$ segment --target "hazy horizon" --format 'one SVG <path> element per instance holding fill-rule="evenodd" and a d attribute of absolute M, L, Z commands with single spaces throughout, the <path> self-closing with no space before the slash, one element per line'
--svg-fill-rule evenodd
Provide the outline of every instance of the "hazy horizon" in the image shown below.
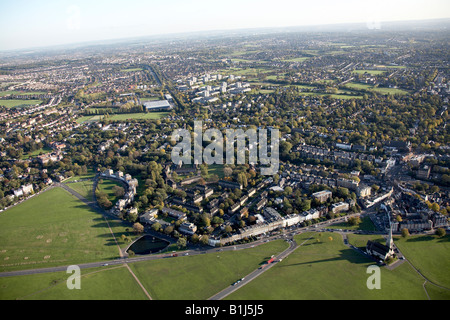
<path fill-rule="evenodd" d="M 275 2 L 266 0 L 229 0 L 225 2 L 198 0 L 183 1 L 179 0 L 154 0 L 150 1 L 132 0 L 127 1 L 111 0 L 89 1 L 85 0 L 73 1 L 43 1 L 8 0 L 0 2 L 0 27 L 5 31 L 0 34 L 0 51 L 19 50 L 100 41 L 116 40 L 170 34 L 264 28 L 277 28 L 359 23 L 366 23 L 368 28 L 382 28 L 384 22 L 445 19 L 450 18 L 450 2 L 441 0 L 419 1 L 389 1 L 385 0 L 364 2 L 353 0 L 340 1 L 318 0 L 312 3 L 303 1 L 279 0 Z"/>

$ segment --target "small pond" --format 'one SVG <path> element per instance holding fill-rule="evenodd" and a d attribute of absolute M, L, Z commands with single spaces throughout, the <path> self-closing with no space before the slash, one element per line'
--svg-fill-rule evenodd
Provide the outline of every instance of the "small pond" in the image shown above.
<path fill-rule="evenodd" d="M 150 235 L 144 235 L 131 245 L 127 250 L 127 252 L 130 250 L 134 252 L 134 253 L 138 255 L 142 255 L 154 253 L 158 252 L 166 247 L 171 243 L 167 241 Z"/>

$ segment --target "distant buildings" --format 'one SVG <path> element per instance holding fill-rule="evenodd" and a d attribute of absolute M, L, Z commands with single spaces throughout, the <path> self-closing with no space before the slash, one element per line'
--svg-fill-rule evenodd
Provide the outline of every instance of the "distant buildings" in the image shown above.
<path fill-rule="evenodd" d="M 21 186 L 21 188 L 14 190 L 14 196 L 17 197 L 25 196 L 34 192 L 33 186 L 32 184 L 28 184 L 28 185 Z"/>
<path fill-rule="evenodd" d="M 417 178 L 419 179 L 426 180 L 430 177 L 431 167 L 432 166 L 426 165 L 422 165 L 417 171 Z"/>
<path fill-rule="evenodd" d="M 224 180 L 220 180 L 219 183 L 219 185 L 223 187 L 223 188 L 238 189 L 242 190 L 243 188 L 244 187 L 240 184 L 236 182 L 233 182 Z"/>
<path fill-rule="evenodd" d="M 161 100 L 157 101 L 149 101 L 144 103 L 144 106 L 147 112 L 166 111 L 170 110 L 173 108 L 172 107 L 168 100 Z"/>

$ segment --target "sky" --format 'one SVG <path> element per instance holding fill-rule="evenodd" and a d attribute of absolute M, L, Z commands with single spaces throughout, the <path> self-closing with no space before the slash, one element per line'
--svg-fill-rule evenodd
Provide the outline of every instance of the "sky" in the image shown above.
<path fill-rule="evenodd" d="M 419 20 L 445 18 L 450 18 L 450 0 L 444 0 L 307 0 L 145 0 L 0 0 L 0 51 L 50 46 L 55 45 L 176 33 L 212 30 L 228 30 L 248 28 L 280 27 L 348 23 L 367 23 L 368 27 L 376 25 L 382 27 L 382 21 Z"/>

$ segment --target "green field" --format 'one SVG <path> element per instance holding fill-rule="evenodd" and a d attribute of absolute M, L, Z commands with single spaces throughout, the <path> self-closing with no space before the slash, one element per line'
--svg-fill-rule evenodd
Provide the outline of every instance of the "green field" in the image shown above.
<path fill-rule="evenodd" d="M 9 99 L 7 100 L 0 100 L 0 106 L 3 106 L 8 108 L 19 107 L 32 106 L 40 104 L 44 101 L 40 100 L 19 100 Z"/>
<path fill-rule="evenodd" d="M 357 83 L 349 83 L 345 85 L 346 88 L 362 90 L 366 90 L 371 91 L 385 95 L 392 94 L 392 95 L 396 94 L 403 95 L 409 94 L 409 92 L 405 90 L 394 88 L 389 88 L 379 87 L 367 84 Z"/>
<path fill-rule="evenodd" d="M 160 300 L 181 300 L 185 299 L 202 300 L 206 299 L 220 291 L 257 268 L 273 254 L 278 254 L 287 248 L 286 242 L 279 240 L 248 249 L 233 251 L 212 253 L 194 256 L 183 256 L 176 258 L 130 263 L 130 267 L 134 273 L 153 299 Z M 35 299 L 39 300 L 52 299 L 58 300 L 81 299 L 106 299 L 110 300 L 119 299 L 127 300 L 134 299 L 146 299 L 142 289 L 138 287 L 128 270 L 122 266 L 81 270 L 81 290 L 67 290 L 66 281 L 69 275 L 64 272 L 13 277 L 0 278 L 0 299 Z"/>
<path fill-rule="evenodd" d="M 95 173 L 93 169 L 92 168 L 88 168 L 86 174 L 77 175 L 70 178 L 64 181 L 64 183 L 71 182 L 77 180 L 77 181 L 83 179 L 93 179 L 95 175 Z"/>
<path fill-rule="evenodd" d="M 194 256 L 185 256 L 173 258 L 133 263 L 130 267 L 150 294 L 153 299 L 160 300 L 182 300 L 186 299 L 199 300 L 207 299 L 227 287 L 232 283 L 248 274 L 256 269 L 272 255 L 277 254 L 285 250 L 288 246 L 286 242 L 279 240 L 248 249 L 235 251 L 226 251 Z"/>
<path fill-rule="evenodd" d="M 119 250 L 115 244 L 114 239 L 103 216 L 99 215 L 66 191 L 60 188 L 53 188 L 20 204 L 0 214 L 0 271 L 8 271 L 22 269 L 38 268 L 69 264 L 113 259 L 119 257 Z M 110 223 L 120 230 L 119 221 Z"/>
<path fill-rule="evenodd" d="M 419 269 L 425 277 L 437 284 L 450 288 L 450 279 L 449 275 L 450 265 L 450 235 L 446 235 L 445 237 L 439 238 L 436 236 L 412 236 L 405 238 L 401 238 L 395 239 L 395 242 L 400 251 L 405 255 L 415 268 Z"/>
<path fill-rule="evenodd" d="M 106 300 L 138 300 L 147 299 L 147 297 L 134 279 L 131 274 L 125 266 L 122 265 L 114 267 L 109 267 L 86 269 L 81 269 L 80 290 L 69 290 L 67 287 L 67 281 L 70 275 L 65 272 L 38 274 L 12 277 L 0 278 L 0 300 Z"/>
<path fill-rule="evenodd" d="M 360 253 L 344 245 L 342 236 L 336 233 L 315 233 L 312 238 L 285 259 L 245 286 L 227 297 L 231 300 L 244 299 L 259 299 L 263 300 L 272 299 L 301 300 L 305 299 L 312 300 L 354 300 L 377 299 L 387 300 L 410 299 L 428 299 L 423 286 L 424 280 L 408 263 L 404 263 L 391 271 L 385 268 L 381 268 L 381 289 L 368 290 L 366 283 L 368 278 L 367 267 L 374 264 L 372 260 Z M 431 285 L 427 285 L 430 296 L 435 299 L 450 299 L 449 291 L 443 290 Z M 296 237 L 297 243 L 302 243 L 312 234 L 303 234 Z"/>
<path fill-rule="evenodd" d="M 352 226 L 347 223 L 348 222 L 337 223 L 332 225 L 326 228 L 333 229 L 338 229 L 355 230 L 376 231 L 376 228 L 369 217 L 363 217 L 360 224 Z"/>
<path fill-rule="evenodd" d="M 310 58 L 308 57 L 300 57 L 296 58 L 282 60 L 285 62 L 302 62 Z"/>
<path fill-rule="evenodd" d="M 87 199 L 91 201 L 93 200 L 93 180 L 85 180 L 76 182 L 66 183 L 68 187 L 69 187 Z M 97 185 L 97 191 L 103 192 L 107 194 L 108 198 L 111 202 L 114 205 L 118 199 L 114 194 L 113 187 L 116 186 L 124 187 L 121 183 L 117 181 L 107 179 L 103 179 L 103 181 Z"/>
<path fill-rule="evenodd" d="M 373 75 L 379 75 L 384 73 L 387 71 L 381 70 L 354 70 L 353 73 L 362 74 L 367 73 Z"/>
<path fill-rule="evenodd" d="M 117 121 L 124 121 L 136 119 L 141 120 L 155 120 L 160 119 L 170 114 L 169 112 L 149 112 L 147 113 L 137 113 L 117 114 L 109 115 L 108 120 Z M 77 119 L 77 123 L 80 123 L 94 121 L 100 121 L 105 117 L 101 115 L 95 115 L 93 116 L 84 116 Z"/>
<path fill-rule="evenodd" d="M 24 92 L 20 91 L 11 90 L 7 91 L 0 91 L 0 97 L 1 97 L 9 95 L 33 95 L 48 94 L 45 92 Z"/>
<path fill-rule="evenodd" d="M 114 121 L 122 121 L 135 119 L 146 120 L 151 120 L 160 119 L 170 114 L 169 112 L 150 112 L 148 113 L 140 113 L 120 114 L 110 115 L 108 119 Z"/>
<path fill-rule="evenodd" d="M 141 71 L 144 69 L 140 68 L 130 68 L 128 69 L 122 69 L 121 72 L 134 72 Z"/>
<path fill-rule="evenodd" d="M 43 148 L 27 153 L 25 153 L 22 157 L 23 160 L 29 159 L 30 158 L 35 157 L 39 155 L 48 153 L 52 152 L 52 149 L 49 147 L 43 147 Z"/>
<path fill-rule="evenodd" d="M 329 96 L 334 99 L 360 99 L 364 97 L 360 95 L 353 95 L 335 94 L 331 94 L 315 92 L 299 92 L 299 95 L 304 96 Z"/>

